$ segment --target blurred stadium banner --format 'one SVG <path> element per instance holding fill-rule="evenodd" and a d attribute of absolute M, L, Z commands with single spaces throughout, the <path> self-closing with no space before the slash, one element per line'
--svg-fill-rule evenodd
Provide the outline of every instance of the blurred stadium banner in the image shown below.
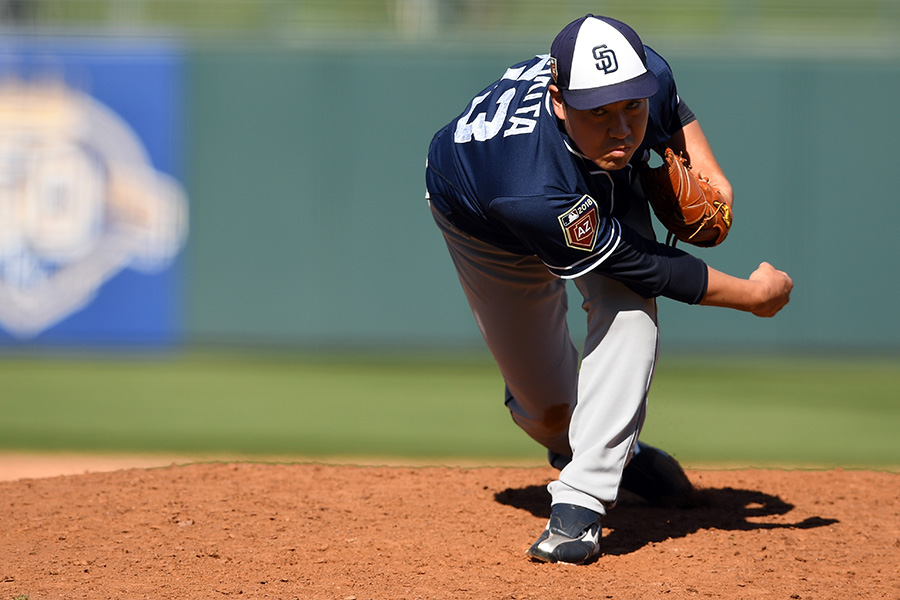
<path fill-rule="evenodd" d="M 38 40 L 4 41 L 0 49 L 0 345 L 96 345 L 113 344 L 166 345 L 178 342 L 180 331 L 179 258 L 188 233 L 188 202 L 179 178 L 183 151 L 179 120 L 182 109 L 181 59 L 177 48 L 170 43 L 137 42 Z"/>
<path fill-rule="evenodd" d="M 671 62 L 686 101 L 701 118 L 721 163 L 744 201 L 729 242 L 709 255 L 711 264 L 732 273 L 750 273 L 762 258 L 790 272 L 797 283 L 791 305 L 771 324 L 736 313 L 661 302 L 666 344 L 712 349 L 751 348 L 899 348 L 896 300 L 900 279 L 892 276 L 900 245 L 891 227 L 900 217 L 892 177 L 893 142 L 900 134 L 895 102 L 900 95 L 900 0 L 740 0 L 646 1 L 542 0 L 0 0 L 0 349 L 92 345 L 271 345 L 310 348 L 484 348 L 424 201 L 423 158 L 431 137 L 504 67 L 544 51 L 563 25 L 590 11 L 624 19 Z M 580 338 L 583 321 L 577 293 L 571 293 L 570 328 Z M 847 210 L 847 198 L 864 198 L 868 211 Z"/>

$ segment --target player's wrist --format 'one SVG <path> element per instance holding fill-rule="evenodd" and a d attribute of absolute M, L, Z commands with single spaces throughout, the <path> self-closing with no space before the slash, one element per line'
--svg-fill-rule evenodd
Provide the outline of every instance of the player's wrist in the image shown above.
<path fill-rule="evenodd" d="M 732 276 L 708 266 L 708 279 L 707 292 L 700 304 L 708 306 L 716 306 L 750 312 L 758 311 L 765 301 L 766 295 L 764 282 L 755 280 L 752 275 L 748 280 Z"/>

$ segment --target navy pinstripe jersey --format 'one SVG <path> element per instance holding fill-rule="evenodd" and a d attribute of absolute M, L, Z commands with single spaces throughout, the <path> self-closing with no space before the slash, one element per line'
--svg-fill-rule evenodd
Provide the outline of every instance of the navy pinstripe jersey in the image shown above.
<path fill-rule="evenodd" d="M 667 140 L 683 126 L 674 80 L 667 62 L 647 47 L 648 65 L 660 82 L 659 92 L 650 99 L 650 113 L 646 136 L 628 168 L 607 172 L 580 155 L 553 112 L 547 88 L 551 81 L 547 54 L 509 67 L 501 78 L 475 96 L 464 112 L 433 136 L 428 155 L 426 183 L 431 203 L 461 230 L 488 243 L 517 254 L 536 254 L 557 277 L 573 278 L 595 269 L 620 281 L 645 297 L 666 296 L 688 303 L 700 302 L 706 290 L 706 267 L 702 261 L 684 252 L 642 237 L 616 219 L 628 210 L 634 176 L 651 148 Z"/>

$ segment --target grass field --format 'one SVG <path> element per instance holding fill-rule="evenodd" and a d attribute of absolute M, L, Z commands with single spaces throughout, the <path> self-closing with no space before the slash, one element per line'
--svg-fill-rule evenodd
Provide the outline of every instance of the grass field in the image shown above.
<path fill-rule="evenodd" d="M 513 425 L 502 403 L 502 381 L 487 357 L 383 356 L 312 356 L 277 353 L 193 352 L 173 357 L 47 358 L 0 357 L 0 451 L 141 452 L 296 456 L 300 457 L 365 456 L 427 459 L 451 457 L 496 462 L 543 459 L 541 450 Z M 900 360 L 851 358 L 683 358 L 663 360 L 657 373 L 643 439 L 667 448 L 688 465 L 899 468 L 900 464 Z"/>

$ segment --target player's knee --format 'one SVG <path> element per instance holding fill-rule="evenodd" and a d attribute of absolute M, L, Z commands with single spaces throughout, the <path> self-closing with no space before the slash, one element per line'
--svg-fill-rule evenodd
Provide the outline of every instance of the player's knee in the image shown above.
<path fill-rule="evenodd" d="M 544 412 L 540 423 L 550 432 L 554 434 L 558 434 L 567 431 L 571 419 L 572 407 L 567 404 L 558 404 L 550 407 Z"/>
<path fill-rule="evenodd" d="M 528 414 L 521 410 L 518 406 L 508 405 L 513 419 L 521 428 L 537 439 L 554 439 L 567 433 L 572 413 L 572 407 L 565 403 L 552 405 L 535 414 Z"/>

